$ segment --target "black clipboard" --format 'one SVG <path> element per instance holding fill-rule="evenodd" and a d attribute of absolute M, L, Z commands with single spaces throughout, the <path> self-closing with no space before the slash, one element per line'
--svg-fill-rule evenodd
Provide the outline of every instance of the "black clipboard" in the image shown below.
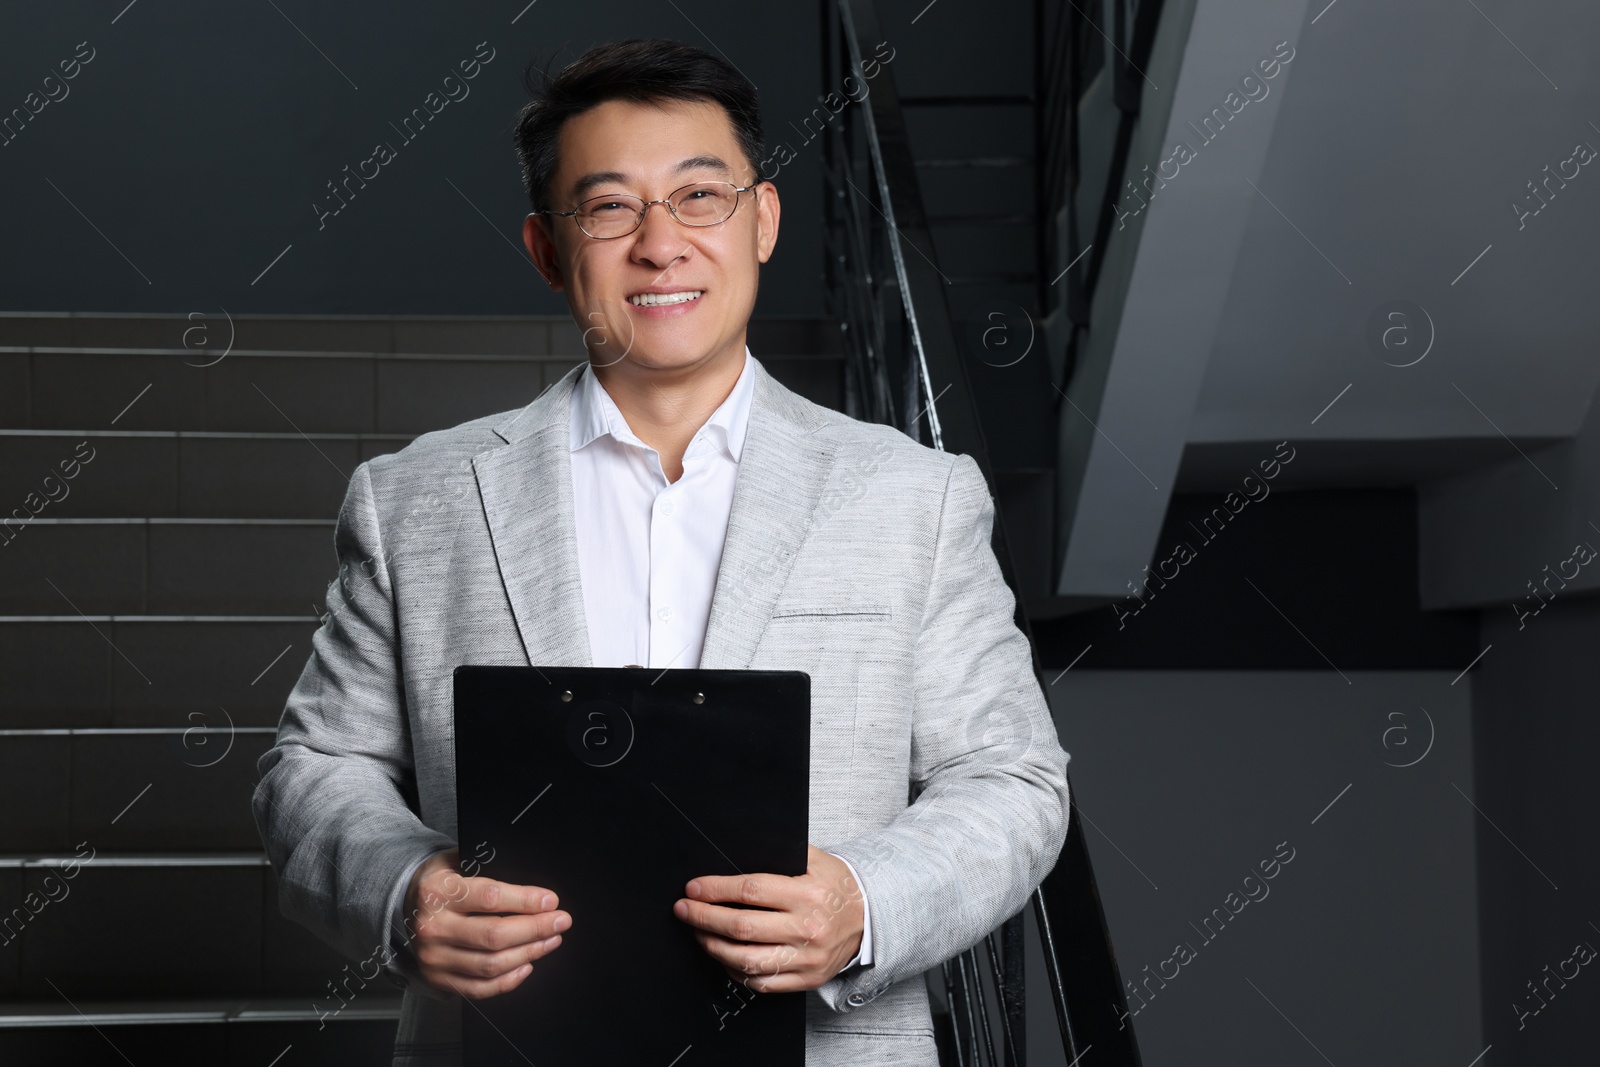
<path fill-rule="evenodd" d="M 488 860 L 470 873 L 553 890 L 574 922 L 559 944 L 512 993 L 461 1004 L 465 1067 L 649 1064 L 678 1067 L 804 1067 L 805 992 L 756 993 L 730 979 L 721 963 L 707 955 L 671 907 L 692 877 L 744 873 L 805 874 L 808 855 L 810 722 L 810 675 L 800 671 L 694 669 L 461 666 L 454 673 L 457 826 L 462 855 Z"/>

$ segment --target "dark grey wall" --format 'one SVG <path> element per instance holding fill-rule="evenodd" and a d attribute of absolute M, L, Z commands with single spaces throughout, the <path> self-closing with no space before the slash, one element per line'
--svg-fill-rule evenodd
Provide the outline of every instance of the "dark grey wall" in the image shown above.
<path fill-rule="evenodd" d="M 1131 1019 L 1147 1066 L 1240 1063 L 1323 1063 L 1312 1043 L 1335 1064 L 1470 1063 L 1487 1045 L 1479 993 L 1477 869 L 1472 678 L 1460 674 L 1481 648 L 1477 612 L 1420 610 L 1415 495 L 1407 488 L 1276 491 L 1218 530 L 1200 527 L 1224 492 L 1174 493 L 1161 529 L 1159 559 L 1182 540 L 1196 555 L 1153 596 L 1034 624 L 1058 731 L 1071 760 L 1073 786 L 1123 977 L 1141 984 L 1145 1005 Z M 1296 851 L 1261 902 L 1248 904 L 1209 942 L 1194 930 L 1281 841 Z M 1045 1050 L 1054 1024 L 1041 970 L 1029 969 L 1029 1033 Z M 1181 942 L 1196 955 L 1164 987 L 1158 973 Z M 1298 462 L 1314 462 L 1320 445 L 1307 443 Z"/>
<path fill-rule="evenodd" d="M 597 6 L 512 0 L 424 3 L 135 3 L 107 0 L 93 3 L 6 5 L 0 39 L 0 117 L 22 109 L 0 142 L 0 201 L 8 205 L 0 254 L 0 310 L 192 312 L 551 314 L 566 311 L 564 300 L 544 287 L 520 243 L 521 222 L 528 208 L 509 136 L 522 102 L 521 71 L 528 59 L 569 61 L 594 44 L 631 36 L 669 36 L 723 54 L 758 85 L 770 141 L 785 134 L 798 155 L 775 179 L 786 207 L 777 250 L 763 272 L 758 314 L 820 313 L 818 231 L 809 222 L 820 192 L 818 144 L 803 145 L 786 123 L 809 112 L 819 91 L 818 18 L 815 5 L 770 5 L 759 10 L 731 0 Z M 337 215 L 321 219 L 316 204 L 334 204 L 326 184 L 360 168 L 381 141 L 395 154 Z M 395 128 L 434 91 L 439 110 L 409 142 Z M 471 80 L 444 84 L 481 44 L 491 59 Z M 88 56 L 66 81 L 59 63 Z"/>
<path fill-rule="evenodd" d="M 1501 606 L 1484 612 L 1483 643 L 1492 646 L 1475 678 L 1478 802 L 1489 820 L 1478 824 L 1485 1038 L 1509 1053 L 1506 1063 L 1576 1063 L 1593 1057 L 1600 989 L 1600 962 L 1564 964 L 1579 943 L 1600 951 L 1600 862 L 1593 845 L 1593 820 L 1600 807 L 1600 778 L 1593 767 L 1600 740 L 1596 707 L 1600 689 L 1600 600 L 1593 597 L 1553 603 L 1519 630 L 1512 612 Z M 1529 993 L 1528 982 L 1538 985 L 1545 1007 Z M 1570 980 L 1544 982 L 1563 968 Z"/>
<path fill-rule="evenodd" d="M 1474 811 L 1465 796 L 1473 793 L 1471 706 L 1466 683 L 1451 685 L 1455 671 L 1232 670 L 1069 671 L 1056 667 L 1045 678 L 1082 818 L 1073 831 L 1085 833 L 1123 977 L 1140 987 L 1129 1004 L 1145 1067 L 1236 1064 L 1299 1064 L 1330 1063 L 1407 1067 L 1422 1063 L 1467 1064 L 1482 1051 L 1477 978 Z M 1043 1046 L 1052 1022 L 1045 984 L 1029 971 L 1029 1031 L 1040 1043 L 1039 1067 L 1062 1067 Z M 1185 943 L 1193 958 L 1165 963 Z M 1259 879 L 1263 860 L 1276 877 Z"/>

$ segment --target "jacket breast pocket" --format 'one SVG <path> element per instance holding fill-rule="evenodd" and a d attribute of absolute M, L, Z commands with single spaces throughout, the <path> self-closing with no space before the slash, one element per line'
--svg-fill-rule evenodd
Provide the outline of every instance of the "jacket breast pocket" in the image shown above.
<path fill-rule="evenodd" d="M 892 613 L 888 604 L 881 602 L 841 602 L 827 603 L 804 603 L 781 605 L 774 610 L 771 618 L 775 621 L 780 619 L 816 622 L 820 625 L 832 621 L 871 623 L 876 622 L 886 623 L 892 620 Z"/>
<path fill-rule="evenodd" d="M 824 602 L 810 601 L 778 606 L 769 620 L 761 641 L 762 659 L 776 659 L 812 674 L 813 699 L 854 700 L 860 686 L 871 690 L 885 685 L 881 665 L 886 655 L 899 646 L 897 620 L 888 603 L 879 601 Z"/>
<path fill-rule="evenodd" d="M 895 619 L 888 604 L 883 602 L 808 601 L 779 605 L 770 618 L 760 644 L 767 654 L 783 657 L 812 672 L 814 686 L 855 688 L 861 660 L 866 651 L 892 646 Z"/>

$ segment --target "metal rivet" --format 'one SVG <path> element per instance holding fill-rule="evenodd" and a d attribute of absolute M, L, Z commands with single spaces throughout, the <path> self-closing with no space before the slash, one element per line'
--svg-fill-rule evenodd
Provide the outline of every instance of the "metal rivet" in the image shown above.
<path fill-rule="evenodd" d="M 703 693 L 696 693 L 693 698 L 693 703 L 698 704 L 703 704 L 705 700 L 705 697 Z"/>
<path fill-rule="evenodd" d="M 560 699 L 564 702 L 569 702 L 573 699 L 573 695 L 571 691 L 564 691 L 562 694 Z"/>

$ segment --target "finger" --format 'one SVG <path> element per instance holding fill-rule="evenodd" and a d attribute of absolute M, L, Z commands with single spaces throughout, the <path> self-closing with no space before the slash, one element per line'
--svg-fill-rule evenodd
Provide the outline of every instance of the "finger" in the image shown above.
<path fill-rule="evenodd" d="M 844 904 L 844 899 L 829 891 L 820 883 L 776 876 L 779 883 L 774 892 L 764 894 L 770 902 L 768 907 L 756 909 L 726 906 L 685 898 L 675 904 L 675 915 L 694 926 L 721 934 L 732 939 L 772 943 L 787 941 L 795 943 L 808 942 L 822 935 Z M 746 890 L 744 896 L 755 895 L 754 891 Z"/>
<path fill-rule="evenodd" d="M 440 943 L 468 949 L 493 952 L 546 940 L 571 928 L 573 919 L 564 910 L 530 915 L 513 914 L 504 916 L 465 914 L 446 910 L 420 921 L 417 926 L 418 941 Z"/>
<path fill-rule="evenodd" d="M 506 993 L 516 988 L 531 973 L 532 965 L 525 965 L 512 972 L 494 979 L 483 980 L 479 979 L 461 978 L 441 974 L 436 976 L 437 981 L 429 980 L 438 988 L 452 990 L 469 999 L 480 1000 Z"/>
<path fill-rule="evenodd" d="M 732 969 L 728 969 L 729 977 L 752 991 L 763 994 L 801 991 L 813 989 L 816 985 L 799 972 L 785 972 L 775 975 L 750 975 L 742 974 Z"/>
<path fill-rule="evenodd" d="M 770 976 L 806 966 L 812 958 L 803 947 L 787 944 L 753 944 L 731 941 L 714 934 L 697 931 L 695 935 L 703 950 L 732 973 L 742 977 L 757 975 Z"/>
<path fill-rule="evenodd" d="M 707 954 L 722 964 L 731 978 L 758 991 L 769 992 L 814 987 L 805 983 L 809 975 L 819 970 L 823 962 L 822 955 L 817 949 L 788 945 L 764 945 L 756 946 L 731 942 L 716 935 L 697 932 L 696 936 Z"/>
<path fill-rule="evenodd" d="M 517 913 L 534 914 L 554 910 L 560 904 L 557 895 L 543 887 L 515 885 L 481 877 L 464 878 L 465 894 L 456 910 L 498 913 Z"/>
<path fill-rule="evenodd" d="M 797 925 L 793 917 L 784 912 L 731 908 L 690 900 L 679 902 L 684 913 L 680 919 L 699 930 L 718 935 L 729 940 L 738 942 L 783 943 L 791 939 L 804 940 L 806 935 Z"/>
<path fill-rule="evenodd" d="M 796 899 L 796 878 L 785 876 L 759 873 L 733 876 L 700 876 L 685 885 L 685 897 L 705 902 L 730 902 L 772 908 L 783 908 Z"/>
<path fill-rule="evenodd" d="M 504 976 L 547 955 L 561 945 L 560 934 L 546 940 L 517 946 L 494 952 L 487 952 L 462 948 L 440 942 L 431 942 L 419 947 L 416 954 L 420 965 L 459 979 L 490 980 Z"/>

